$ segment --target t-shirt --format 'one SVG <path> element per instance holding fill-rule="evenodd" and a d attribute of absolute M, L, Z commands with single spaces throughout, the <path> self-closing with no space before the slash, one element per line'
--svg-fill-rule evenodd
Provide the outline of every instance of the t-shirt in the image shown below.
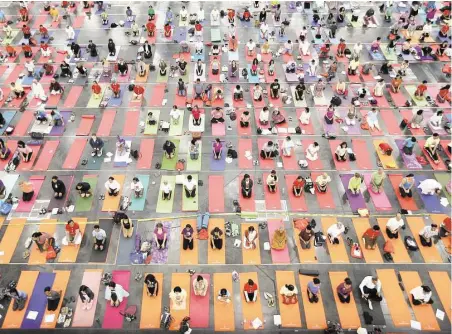
<path fill-rule="evenodd" d="M 184 181 L 184 187 L 188 190 L 190 191 L 194 189 L 196 186 L 195 182 L 193 180 L 189 181 L 188 179 Z"/>
<path fill-rule="evenodd" d="M 72 226 L 70 225 L 72 224 L 67 224 L 65 228 L 66 231 L 71 235 L 75 235 L 76 231 L 79 230 L 79 226 L 78 223 L 74 222 Z"/>
<path fill-rule="evenodd" d="M 193 228 L 189 228 L 185 227 L 182 231 L 182 233 L 181 234 L 187 238 L 191 238 L 193 235 Z"/>
<path fill-rule="evenodd" d="M 244 292 L 249 293 L 254 293 L 257 289 L 258 291 L 258 287 L 257 284 L 249 285 L 247 282 L 244 286 Z"/>
<path fill-rule="evenodd" d="M 97 230 L 99 231 L 93 230 L 92 234 L 95 239 L 96 237 L 96 240 L 104 240 L 106 237 L 106 232 L 102 229 Z"/>
<path fill-rule="evenodd" d="M 320 285 L 321 284 L 317 285 L 313 283 L 315 282 L 312 281 L 308 282 L 307 287 L 307 288 L 310 292 L 314 294 L 318 294 L 320 291 Z"/>

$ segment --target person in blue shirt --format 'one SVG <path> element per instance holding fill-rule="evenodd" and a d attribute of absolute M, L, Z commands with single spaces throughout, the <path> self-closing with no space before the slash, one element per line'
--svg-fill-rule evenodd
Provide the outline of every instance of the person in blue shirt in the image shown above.
<path fill-rule="evenodd" d="M 168 7 L 168 9 L 166 13 L 166 15 L 165 22 L 171 24 L 173 19 L 173 13 L 170 7 Z"/>
<path fill-rule="evenodd" d="M 64 125 L 64 121 L 59 111 L 57 110 L 52 110 L 51 112 L 52 122 L 54 126 L 62 126 Z"/>
<path fill-rule="evenodd" d="M 42 124 L 47 122 L 47 115 L 44 109 L 37 109 L 35 113 L 35 118 L 38 124 Z"/>
<path fill-rule="evenodd" d="M 408 155 L 412 155 L 413 153 L 414 146 L 416 142 L 417 141 L 415 137 L 410 137 L 406 139 L 405 139 L 402 150 L 404 154 Z"/>

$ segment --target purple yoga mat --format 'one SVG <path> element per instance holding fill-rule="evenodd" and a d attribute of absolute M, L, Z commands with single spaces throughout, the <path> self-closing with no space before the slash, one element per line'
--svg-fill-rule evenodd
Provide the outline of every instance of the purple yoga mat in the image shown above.
<path fill-rule="evenodd" d="M 355 121 L 355 125 L 347 125 L 345 122 L 347 111 L 343 111 L 341 112 L 341 116 L 344 120 L 344 124 L 343 122 L 342 126 L 347 126 L 348 128 L 347 134 L 352 135 L 358 135 L 361 133 L 360 130 L 360 123 L 356 118 Z"/>
<path fill-rule="evenodd" d="M 69 196 L 73 181 L 74 177 L 75 176 L 69 175 L 66 175 L 62 176 L 58 176 L 59 180 L 63 181 L 65 185 L 66 189 L 66 193 L 63 199 L 57 199 L 52 196 L 48 207 L 48 211 L 50 211 L 55 208 L 56 208 L 60 209 L 64 207 Z"/>
<path fill-rule="evenodd" d="M 213 171 L 223 171 L 225 168 L 226 163 L 225 161 L 227 148 L 225 146 L 225 142 L 222 141 L 223 149 L 221 157 L 219 160 L 214 159 L 213 150 L 212 146 L 211 147 L 212 152 L 211 154 L 210 165 L 210 169 Z M 211 146 L 212 144 L 213 145 L 214 142 L 211 142 Z"/>
<path fill-rule="evenodd" d="M 440 202 L 440 197 L 439 197 L 435 195 L 423 195 L 418 187 L 421 181 L 427 180 L 427 176 L 420 176 L 416 175 L 415 177 L 416 183 L 416 188 L 418 192 L 426 210 L 430 213 L 434 213 L 438 214 L 442 213 L 446 214 L 450 214 L 450 204 L 448 207 L 444 207 Z"/>
<path fill-rule="evenodd" d="M 120 315 L 126 308 L 128 299 L 125 297 L 118 307 L 112 307 L 108 301 L 105 307 L 106 307 L 104 316 L 104 320 L 102 324 L 102 328 L 107 329 L 119 329 L 123 327 L 124 316 Z M 123 271 L 117 270 L 112 272 L 112 279 L 115 283 L 120 285 L 129 293 L 129 289 L 131 273 L 130 271 Z"/>
<path fill-rule="evenodd" d="M 64 134 L 66 124 L 68 123 L 71 115 L 71 111 L 61 111 L 60 113 L 64 121 L 64 126 L 53 126 L 49 134 L 49 136 L 60 136 Z"/>
<path fill-rule="evenodd" d="M 397 147 L 398 147 L 403 161 L 405 166 L 409 169 L 422 169 L 422 165 L 417 161 L 416 156 L 413 152 L 412 156 L 404 154 L 402 148 L 403 148 L 404 140 L 402 139 L 397 139 L 395 140 Z"/>
<path fill-rule="evenodd" d="M 340 175 L 341 180 L 345 190 L 346 190 L 346 194 L 349 201 L 350 206 L 353 212 L 355 212 L 359 209 L 367 207 L 363 196 L 361 193 L 357 195 L 353 195 L 348 188 L 349 181 L 353 176 L 353 174 L 342 174 L 344 175 Z"/>
<path fill-rule="evenodd" d="M 231 82 L 237 82 L 239 81 L 240 69 L 234 78 L 231 74 L 232 72 L 231 73 L 231 69 L 229 66 L 228 73 L 228 81 Z"/>
<path fill-rule="evenodd" d="M 29 297 L 29 302 L 21 326 L 22 329 L 39 329 L 46 309 L 47 303 L 47 298 L 44 293 L 44 288 L 49 286 L 52 287 L 56 275 L 54 273 L 40 272 L 37 279 L 32 293 Z M 35 320 L 27 319 L 27 316 L 30 311 L 34 311 L 39 312 Z"/>
<path fill-rule="evenodd" d="M 126 88 L 126 85 L 120 85 L 121 89 L 120 93 L 120 97 L 118 98 L 113 97 L 113 94 L 112 96 L 108 102 L 108 104 L 106 104 L 110 107 L 117 107 L 121 105 L 123 97 L 124 97 L 124 93 Z"/>
<path fill-rule="evenodd" d="M 124 26 L 126 28 L 131 28 L 132 21 L 128 21 L 127 18 L 127 16 L 124 21 L 125 21 Z M 134 21 L 136 19 L 136 15 L 132 15 Z"/>
<path fill-rule="evenodd" d="M 169 222 L 163 222 L 163 225 L 164 229 L 167 233 L 167 243 L 166 241 L 167 246 L 166 248 L 162 250 L 158 250 L 154 240 L 153 242 L 152 240 L 151 256 L 152 260 L 150 261 L 153 263 L 160 264 L 167 263 L 168 258 L 169 246 L 171 241 L 170 238 L 170 233 L 171 223 Z"/>

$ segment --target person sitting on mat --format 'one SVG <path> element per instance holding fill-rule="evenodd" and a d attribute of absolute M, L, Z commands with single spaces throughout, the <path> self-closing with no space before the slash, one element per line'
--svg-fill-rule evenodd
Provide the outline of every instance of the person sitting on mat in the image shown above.
<path fill-rule="evenodd" d="M 350 179 L 348 185 L 348 189 L 351 193 L 353 195 L 359 195 L 361 192 L 361 187 L 363 180 L 363 178 L 361 174 L 359 173 L 355 173 Z"/>
<path fill-rule="evenodd" d="M 186 86 L 182 78 L 179 78 L 178 82 L 176 83 L 178 84 L 177 93 L 178 96 L 186 96 Z"/>
<path fill-rule="evenodd" d="M 256 243 L 258 238 L 258 236 L 257 232 L 254 227 L 255 226 L 249 226 L 247 230 L 245 231 L 244 236 L 243 243 L 243 247 L 246 249 L 256 249 L 257 245 Z"/>
<path fill-rule="evenodd" d="M 66 188 L 64 182 L 60 180 L 57 176 L 53 176 L 52 179 L 51 183 L 53 191 L 54 191 L 54 198 L 57 199 L 62 199 L 64 196 L 66 192 Z"/>
<path fill-rule="evenodd" d="M 201 99 L 203 98 L 204 86 L 201 82 L 200 78 L 197 78 L 195 83 L 194 84 L 194 90 L 193 88 L 194 94 L 194 99 Z"/>
<path fill-rule="evenodd" d="M 213 124 L 220 123 L 224 123 L 224 115 L 223 110 L 219 107 L 217 107 L 211 111 L 211 123 Z"/>
<path fill-rule="evenodd" d="M 154 297 L 158 296 L 159 288 L 159 283 L 153 274 L 147 274 L 145 278 L 144 283 L 146 288 L 147 296 L 150 297 Z"/>
<path fill-rule="evenodd" d="M 164 153 L 166 158 L 168 159 L 172 159 L 175 155 L 175 153 L 176 147 L 174 143 L 168 140 L 167 140 L 163 146 Z"/>
<path fill-rule="evenodd" d="M 439 164 L 440 162 L 438 154 L 438 148 L 440 145 L 440 137 L 438 133 L 433 133 L 433 135 L 427 139 L 424 145 L 424 149 L 427 153 L 430 158 L 432 159 L 435 164 Z"/>
<path fill-rule="evenodd" d="M 55 73 L 54 66 L 49 63 L 51 62 L 44 64 L 43 67 L 44 72 L 45 76 L 53 76 Z M 52 80 L 54 80 L 53 78 Z"/>
<path fill-rule="evenodd" d="M 292 187 L 292 193 L 293 193 L 295 197 L 300 197 L 302 194 L 304 185 L 306 184 L 305 180 L 302 176 L 298 176 L 294 181 Z"/>
<path fill-rule="evenodd" d="M 375 276 L 366 276 L 362 281 L 360 285 L 359 284 L 359 288 L 362 294 L 362 297 L 368 301 L 369 308 L 373 311 L 372 301 L 378 301 L 378 302 L 382 301 L 381 292 L 381 286 L 382 288 L 381 281 Z"/>
<path fill-rule="evenodd" d="M 260 155 L 262 159 L 271 159 L 277 157 L 279 153 L 278 154 L 278 149 L 275 144 L 271 141 L 268 141 L 268 142 L 264 144 L 260 152 Z"/>
<path fill-rule="evenodd" d="M 5 160 L 8 159 L 11 153 L 11 151 L 5 143 L 3 139 L 1 137 L 0 139 L 0 158 L 1 160 Z"/>
<path fill-rule="evenodd" d="M 194 231 L 191 225 L 187 223 L 181 233 L 182 234 L 183 242 L 183 250 L 187 250 L 188 249 L 193 250 L 194 246 L 194 240 L 193 242 L 194 236 Z"/>
<path fill-rule="evenodd" d="M 445 102 L 451 103 L 451 98 L 450 89 L 451 85 L 449 83 L 441 88 L 440 89 L 436 97 L 438 101 L 438 102 L 443 103 L 447 103 Z"/>
<path fill-rule="evenodd" d="M 305 56 L 309 56 L 310 54 L 310 49 L 311 45 L 307 39 L 306 37 L 302 36 L 301 35 L 298 46 L 299 54 Z"/>
<path fill-rule="evenodd" d="M 371 250 L 375 249 L 377 242 L 378 237 L 381 235 L 380 227 L 378 225 L 374 225 L 373 227 L 367 229 L 362 236 L 365 246 L 366 249 L 371 249 Z"/>
<path fill-rule="evenodd" d="M 253 100 L 256 101 L 262 101 L 263 97 L 263 89 L 257 82 L 254 86 L 253 95 Z"/>
<path fill-rule="evenodd" d="M 110 301 L 110 305 L 113 307 L 119 307 L 120 303 L 124 300 L 122 299 L 129 297 L 129 293 L 119 284 L 118 284 L 113 281 L 111 281 L 106 288 L 105 293 L 105 299 L 109 301 Z"/>
<path fill-rule="evenodd" d="M 336 148 L 335 153 L 335 157 L 337 161 L 346 161 L 347 159 L 348 148 L 348 144 L 345 142 L 343 142 Z"/>
<path fill-rule="evenodd" d="M 104 250 L 104 247 L 107 236 L 105 230 L 101 229 L 99 225 L 95 224 L 97 225 L 94 225 L 94 229 L 92 233 L 94 246 L 94 250 L 100 250 L 100 251 Z"/>
<path fill-rule="evenodd" d="M 421 109 L 419 110 L 418 110 L 414 113 L 412 118 L 410 122 L 410 127 L 414 129 L 420 129 L 422 125 L 423 119 L 424 121 L 423 112 L 425 112 Z"/>
<path fill-rule="evenodd" d="M 33 183 L 24 181 L 20 181 L 22 182 L 19 182 L 19 188 L 22 192 L 22 199 L 24 202 L 28 202 L 31 201 L 34 195 L 34 188 Z"/>
<path fill-rule="evenodd" d="M 399 74 L 397 74 L 395 78 L 391 80 L 391 89 L 393 93 L 398 93 L 402 84 L 403 80 L 402 81 L 402 76 Z"/>
<path fill-rule="evenodd" d="M 114 57 L 116 54 L 116 48 L 115 44 L 112 39 L 109 39 L 108 42 L 107 47 L 108 45 L 108 49 L 109 55 L 110 57 Z"/>
<path fill-rule="evenodd" d="M 234 101 L 243 101 L 244 96 L 243 95 L 243 90 L 241 86 L 240 85 L 236 85 L 234 91 L 233 95 Z"/>
<path fill-rule="evenodd" d="M 31 45 L 28 45 L 24 43 L 22 43 L 22 50 L 24 53 L 25 58 L 32 58 L 33 54 L 32 50 L 30 46 Z"/>
<path fill-rule="evenodd" d="M 198 275 L 196 279 L 197 280 L 193 280 L 193 292 L 195 296 L 199 296 L 204 297 L 206 296 L 209 285 L 208 281 L 203 276 L 199 275 Z"/>
<path fill-rule="evenodd" d="M 70 69 L 70 65 L 65 61 L 64 61 L 60 64 L 61 74 L 59 74 L 63 77 L 71 77 L 72 75 L 72 71 Z"/>
<path fill-rule="evenodd" d="M 324 91 L 326 86 L 323 80 L 321 79 L 319 79 L 317 83 L 314 86 L 313 93 L 314 91 L 314 96 L 317 98 L 323 98 L 324 96 Z"/>
<path fill-rule="evenodd" d="M 412 196 L 412 189 L 415 184 L 414 174 L 411 174 L 411 173 L 402 178 L 402 179 L 399 185 L 399 189 L 401 197 L 404 198 L 406 197 L 411 198 Z"/>
<path fill-rule="evenodd" d="M 407 155 L 411 156 L 413 153 L 414 146 L 417 141 L 418 140 L 414 137 L 409 137 L 405 139 L 403 143 L 402 150 L 405 155 Z"/>
<path fill-rule="evenodd" d="M 218 301 L 222 302 L 227 304 L 231 302 L 231 295 L 229 291 L 227 289 L 223 288 L 219 290 L 217 297 Z"/>
<path fill-rule="evenodd" d="M 244 176 L 241 182 L 241 192 L 243 197 L 246 198 L 251 198 L 252 194 L 253 180 L 251 179 L 249 174 L 244 174 Z"/>
<path fill-rule="evenodd" d="M 308 107 L 305 107 L 302 111 L 301 109 L 299 120 L 302 125 L 308 125 L 310 122 L 311 115 L 310 110 Z"/>
<path fill-rule="evenodd" d="M 211 231 L 210 236 L 210 244 L 212 249 L 215 250 L 221 250 L 223 246 L 223 231 L 218 227 L 216 227 Z"/>
<path fill-rule="evenodd" d="M 345 278 L 343 282 L 339 284 L 336 288 L 337 295 L 341 303 L 345 303 L 349 304 L 351 300 L 352 287 L 352 283 L 351 279 L 347 277 L 348 278 Z"/>
<path fill-rule="evenodd" d="M 291 284 L 284 284 L 286 285 L 282 286 L 279 293 L 281 294 L 283 304 L 288 305 L 295 304 L 299 301 L 297 296 L 298 292 L 297 287 Z"/>
<path fill-rule="evenodd" d="M 284 141 L 283 139 L 282 146 L 282 155 L 288 157 L 290 157 L 295 146 L 295 145 L 290 136 L 287 136 Z"/>
<path fill-rule="evenodd" d="M 47 311 L 56 311 L 58 308 L 59 304 L 62 294 L 62 290 L 58 291 L 53 290 L 52 291 L 50 286 L 48 286 L 44 288 L 44 293 L 46 297 L 47 301 Z"/>
<path fill-rule="evenodd" d="M 110 88 L 113 94 L 113 97 L 116 98 L 120 98 L 121 90 L 119 83 L 116 82 L 118 81 L 114 78 L 112 78 L 112 82 L 111 83 Z"/>
<path fill-rule="evenodd" d="M 421 84 L 418 85 L 415 91 L 414 96 L 416 99 L 420 100 L 424 98 L 424 95 L 427 89 L 427 80 L 423 80 Z"/>
<path fill-rule="evenodd" d="M 50 57 L 51 53 L 51 49 L 50 49 L 48 44 L 43 41 L 41 41 L 40 46 L 41 55 L 46 58 Z"/>
<path fill-rule="evenodd" d="M 389 239 L 397 239 L 399 235 L 399 232 L 400 228 L 404 229 L 405 227 L 404 221 L 403 221 L 401 213 L 397 213 L 395 217 L 390 218 L 386 224 L 386 232 Z"/>
<path fill-rule="evenodd" d="M 248 110 L 245 110 L 240 116 L 240 126 L 243 128 L 245 128 L 249 127 L 250 123 L 250 114 Z"/>
<path fill-rule="evenodd" d="M 215 94 L 214 96 L 214 100 L 221 100 L 225 97 L 224 96 L 222 89 L 216 88 Z"/>
<path fill-rule="evenodd" d="M 338 244 L 340 243 L 339 238 L 345 231 L 345 227 L 343 223 L 339 222 L 338 222 L 334 224 L 333 224 L 328 228 L 327 233 L 328 238 L 331 244 Z"/>
<path fill-rule="evenodd" d="M 325 193 L 327 190 L 327 186 L 331 181 L 331 177 L 326 173 L 325 173 L 318 175 L 315 181 L 317 191 L 318 191 L 321 193 Z"/>
<path fill-rule="evenodd" d="M 272 112 L 272 121 L 275 125 L 279 125 L 285 123 L 286 121 L 285 117 L 284 116 L 279 110 L 276 106 L 275 108 Z"/>
<path fill-rule="evenodd" d="M 94 303 L 94 298 L 95 296 L 93 292 L 89 287 L 85 285 L 81 285 L 79 289 L 79 295 L 80 299 L 82 302 L 82 309 L 85 310 L 90 310 L 92 307 Z"/>
<path fill-rule="evenodd" d="M 41 105 L 34 113 L 37 125 L 38 124 L 46 124 L 48 121 L 48 114 L 46 113 L 44 108 L 45 106 L 46 105 L 42 104 Z"/>
<path fill-rule="evenodd" d="M 383 182 L 386 178 L 386 175 L 383 169 L 384 168 L 379 167 L 377 171 L 373 172 L 371 176 L 370 185 L 372 192 L 377 193 L 377 194 L 382 192 L 383 190 Z"/>
<path fill-rule="evenodd" d="M 295 90 L 295 99 L 298 101 L 303 101 L 304 97 L 304 94 L 306 90 L 306 87 L 304 83 L 304 79 L 303 79 L 296 85 Z"/>
<path fill-rule="evenodd" d="M 156 27 L 155 23 L 151 21 L 148 21 L 146 24 L 146 30 L 149 37 L 153 37 L 155 35 Z"/>
<path fill-rule="evenodd" d="M 145 89 L 143 88 L 145 87 L 135 84 L 133 90 L 133 98 L 134 100 L 138 100 L 142 98 L 144 94 Z"/>
<path fill-rule="evenodd" d="M 91 90 L 95 99 L 100 99 L 102 90 L 102 88 L 98 83 L 97 81 L 94 81 L 92 85 Z"/>
<path fill-rule="evenodd" d="M 131 190 L 133 193 L 135 198 L 139 198 L 143 196 L 144 191 L 144 187 L 141 181 L 136 177 L 134 177 L 131 184 Z"/>
<path fill-rule="evenodd" d="M 319 279 L 320 278 L 314 277 L 312 281 L 308 282 L 307 287 L 307 293 L 308 299 L 310 303 L 318 303 L 319 301 L 320 289 L 321 283 Z"/>
<path fill-rule="evenodd" d="M 259 68 L 259 63 L 257 59 L 258 58 L 254 58 L 251 65 L 250 71 L 251 75 L 256 76 L 257 76 Z"/>
<path fill-rule="evenodd" d="M 12 47 L 8 42 L 6 45 L 6 52 L 9 57 L 15 57 L 17 53 L 14 47 Z"/>
<path fill-rule="evenodd" d="M 88 71 L 87 70 L 84 66 L 83 62 L 77 62 L 76 65 L 76 69 L 81 76 L 86 76 L 88 75 Z"/>
<path fill-rule="evenodd" d="M 443 112 L 442 110 L 438 110 L 430 117 L 429 122 L 433 129 L 437 130 L 442 128 L 443 121 L 444 119 Z"/>
<path fill-rule="evenodd" d="M 419 234 L 420 240 L 422 245 L 426 247 L 432 247 L 433 243 L 433 240 L 439 236 L 438 225 L 436 224 L 432 224 L 430 225 L 425 226 L 418 232 Z"/>
<path fill-rule="evenodd" d="M 194 138 L 193 138 L 190 143 L 189 149 L 190 157 L 191 160 L 198 160 L 200 152 L 200 145 L 198 140 Z"/>
<path fill-rule="evenodd" d="M 17 149 L 16 149 L 22 159 L 23 162 L 30 162 L 31 158 L 33 154 L 33 149 L 24 142 L 21 140 L 20 139 L 17 143 Z"/>
<path fill-rule="evenodd" d="M 269 108 L 267 107 L 265 107 L 260 111 L 259 116 L 259 123 L 262 125 L 267 125 L 269 122 L 269 114 L 270 116 Z"/>
<path fill-rule="evenodd" d="M 32 239 L 35 243 L 41 253 L 47 250 L 48 242 L 49 238 L 53 237 L 49 234 L 45 232 L 34 232 L 31 237 Z"/>
<path fill-rule="evenodd" d="M 212 146 L 213 154 L 214 161 L 215 160 L 220 160 L 222 155 L 222 150 L 223 146 L 219 138 L 216 138 L 215 141 Z"/>
<path fill-rule="evenodd" d="M 183 184 L 186 197 L 189 198 L 194 198 L 196 195 L 196 191 L 197 189 L 196 184 L 191 175 L 188 175 L 186 179 Z"/>
<path fill-rule="evenodd" d="M 117 66 L 118 68 L 119 73 L 121 76 L 125 76 L 128 72 L 128 66 L 124 61 L 123 59 L 120 59 Z"/>
<path fill-rule="evenodd" d="M 311 247 L 311 242 L 314 238 L 315 237 L 315 233 L 311 225 L 309 223 L 305 228 L 301 230 L 298 236 L 299 238 L 300 244 L 302 249 L 310 249 Z"/>
<path fill-rule="evenodd" d="M 248 279 L 247 283 L 244 286 L 243 291 L 245 299 L 247 303 L 254 302 L 258 301 L 257 300 L 258 294 L 259 296 L 258 286 L 252 279 Z"/>
<path fill-rule="evenodd" d="M 118 196 L 121 188 L 121 186 L 118 181 L 115 180 L 114 177 L 110 176 L 106 182 L 105 185 L 105 187 L 107 191 L 109 196 Z"/>
<path fill-rule="evenodd" d="M 286 248 L 287 244 L 287 235 L 283 225 L 282 225 L 277 229 L 276 229 L 272 237 L 271 244 L 271 248 L 275 250 L 283 250 Z"/>
<path fill-rule="evenodd" d="M 384 90 L 386 86 L 384 79 L 379 79 L 381 80 L 378 80 L 374 88 L 373 93 L 375 97 L 382 97 L 383 95 Z"/>
<path fill-rule="evenodd" d="M 432 292 L 430 287 L 425 285 L 421 285 L 412 289 L 410 292 L 412 303 L 412 304 L 417 306 L 420 305 L 428 304 L 432 304 L 434 303 L 431 297 L 432 297 Z"/>
<path fill-rule="evenodd" d="M 157 248 L 158 249 L 162 250 L 166 248 L 167 236 L 167 232 L 162 223 L 157 223 L 154 230 L 154 241 Z"/>
<path fill-rule="evenodd" d="M 59 127 L 64 126 L 64 120 L 62 116 L 58 110 L 52 110 L 50 114 L 51 118 L 51 124 L 56 127 Z"/>
<path fill-rule="evenodd" d="M 80 45 L 75 42 L 73 42 L 70 44 L 70 48 L 73 54 L 74 58 L 78 58 L 77 59 L 81 57 L 81 49 Z"/>
<path fill-rule="evenodd" d="M 74 222 L 74 220 L 70 219 L 67 223 L 65 227 L 65 236 L 62 241 L 63 246 L 64 245 L 75 244 L 80 244 L 82 239 L 82 234 L 81 236 L 80 228 L 78 223 Z"/>
<path fill-rule="evenodd" d="M 275 99 L 279 98 L 280 85 L 278 81 L 278 79 L 275 79 L 273 83 L 270 84 L 270 94 L 271 98 Z"/>
<path fill-rule="evenodd" d="M 92 195 L 91 190 L 91 185 L 87 182 L 80 182 L 76 185 L 76 189 L 81 197 L 86 198 L 84 197 L 89 197 Z"/>
<path fill-rule="evenodd" d="M 174 125 L 178 125 L 180 119 L 182 114 L 180 110 L 178 109 L 176 105 L 173 105 L 173 106 L 169 114 L 170 115 L 171 123 Z"/>
<path fill-rule="evenodd" d="M 367 113 L 365 117 L 371 131 L 381 131 L 378 118 L 378 111 L 376 108 L 372 108 L 370 112 Z"/>

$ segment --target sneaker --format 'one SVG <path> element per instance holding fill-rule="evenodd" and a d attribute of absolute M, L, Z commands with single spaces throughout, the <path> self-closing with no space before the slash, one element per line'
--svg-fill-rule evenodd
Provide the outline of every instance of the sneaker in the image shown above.
<path fill-rule="evenodd" d="M 91 155 L 93 157 L 97 154 L 94 152 L 92 152 Z"/>

